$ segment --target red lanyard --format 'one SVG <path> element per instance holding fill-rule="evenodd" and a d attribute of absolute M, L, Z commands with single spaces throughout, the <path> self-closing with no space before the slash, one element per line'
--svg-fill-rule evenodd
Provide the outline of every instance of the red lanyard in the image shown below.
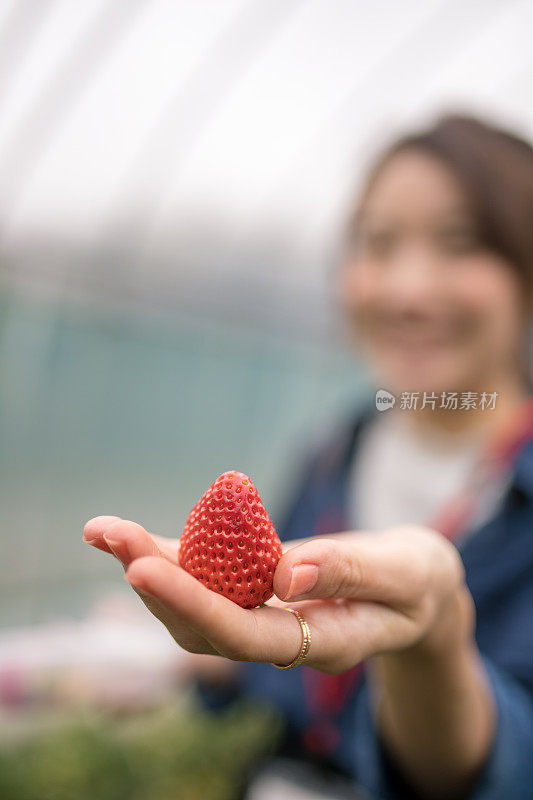
<path fill-rule="evenodd" d="M 477 466 L 466 486 L 430 521 L 429 526 L 440 532 L 452 541 L 456 541 L 461 533 L 465 531 L 475 512 L 482 492 L 490 488 L 508 469 L 518 452 L 533 436 L 533 398 L 528 398 L 505 427 L 495 435 L 483 452 Z"/>
<path fill-rule="evenodd" d="M 438 513 L 429 525 L 454 542 L 466 529 L 476 511 L 481 493 L 491 487 L 508 469 L 519 451 L 533 436 L 533 398 L 528 398 L 506 426 L 497 433 L 485 448 L 471 479 L 459 494 Z M 305 699 L 311 721 L 304 730 L 303 738 L 306 749 L 319 755 L 324 755 L 334 750 L 340 740 L 339 719 L 351 691 L 360 681 L 364 668 L 364 661 L 340 675 L 327 675 L 305 666 L 301 667 Z"/>

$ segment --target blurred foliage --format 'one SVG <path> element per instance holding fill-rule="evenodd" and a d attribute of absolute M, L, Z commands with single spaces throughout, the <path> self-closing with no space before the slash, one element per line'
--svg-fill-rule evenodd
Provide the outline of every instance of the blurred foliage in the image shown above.
<path fill-rule="evenodd" d="M 263 756 L 272 751 L 281 733 L 281 723 L 270 711 L 240 704 L 221 714 L 213 715 L 197 708 L 161 711 L 122 720 L 107 716 L 84 716 L 13 745 L 3 745 L 0 751 L 0 798 L 8 800 L 235 800 L 248 771 Z"/>

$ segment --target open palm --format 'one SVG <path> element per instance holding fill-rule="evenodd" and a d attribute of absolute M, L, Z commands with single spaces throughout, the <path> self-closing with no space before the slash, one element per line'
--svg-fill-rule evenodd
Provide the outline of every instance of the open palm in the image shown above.
<path fill-rule="evenodd" d="M 151 534 L 137 523 L 110 516 L 101 516 L 88 521 L 84 528 L 84 541 L 116 557 L 126 570 L 125 576 L 150 611 L 163 623 L 180 646 L 192 653 L 217 654 L 236 661 L 255 661 L 285 664 L 292 662 L 300 647 L 301 635 L 298 620 L 283 610 L 289 606 L 298 609 L 310 625 L 312 640 L 307 663 L 324 672 L 338 673 L 377 653 L 406 648 L 416 643 L 428 633 L 442 606 L 463 580 L 462 565 L 454 547 L 434 531 L 416 526 L 404 526 L 377 533 L 351 532 L 294 543 L 283 553 L 274 576 L 275 597 L 267 605 L 252 609 L 244 609 L 222 596 L 208 589 L 178 565 L 178 541 Z M 309 590 L 310 576 L 316 577 L 315 586 Z"/>

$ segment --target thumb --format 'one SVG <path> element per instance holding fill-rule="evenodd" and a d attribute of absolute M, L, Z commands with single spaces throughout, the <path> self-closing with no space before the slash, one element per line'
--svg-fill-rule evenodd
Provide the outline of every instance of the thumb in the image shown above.
<path fill-rule="evenodd" d="M 358 596 L 362 585 L 362 567 L 357 547 L 353 543 L 335 539 L 316 539 L 288 550 L 279 561 L 274 577 L 274 589 L 277 596 L 284 601 L 294 601 L 304 599 L 329 599 L 353 597 Z"/>
<path fill-rule="evenodd" d="M 329 538 L 311 540 L 287 551 L 279 561 L 274 577 L 274 590 L 281 600 L 353 598 L 409 606 L 416 605 L 429 589 L 447 594 L 464 581 L 464 569 L 456 548 L 440 534 L 423 526 L 405 525 L 378 532 L 352 532 Z"/>

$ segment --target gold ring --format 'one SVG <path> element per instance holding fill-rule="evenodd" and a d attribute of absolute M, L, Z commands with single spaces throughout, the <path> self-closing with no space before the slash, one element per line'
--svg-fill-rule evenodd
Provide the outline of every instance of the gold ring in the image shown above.
<path fill-rule="evenodd" d="M 300 649 L 295 659 L 289 664 L 285 666 L 272 663 L 272 666 L 282 670 L 290 669 L 299 666 L 304 661 L 308 654 L 311 642 L 311 635 L 309 626 L 306 620 L 302 617 L 298 611 L 287 607 L 285 610 L 293 614 L 297 619 L 300 625 L 302 636 L 302 641 Z"/>

